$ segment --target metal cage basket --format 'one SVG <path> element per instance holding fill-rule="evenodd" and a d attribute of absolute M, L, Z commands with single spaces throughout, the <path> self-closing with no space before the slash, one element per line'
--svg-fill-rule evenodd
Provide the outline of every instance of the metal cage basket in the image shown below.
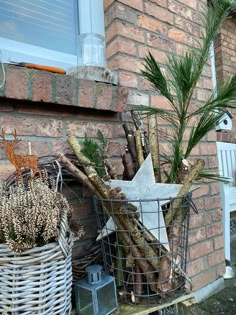
<path fill-rule="evenodd" d="M 67 213 L 63 213 L 61 223 L 61 228 L 58 242 L 49 243 L 41 247 L 36 247 L 21 253 L 16 253 L 9 250 L 8 246 L 4 244 L 0 244 L 0 314 L 9 315 L 31 315 L 35 314 L 46 315 L 69 315 L 71 311 L 71 298 L 72 276 L 71 260 L 72 242 L 72 236 L 68 226 Z"/>
<path fill-rule="evenodd" d="M 195 208 L 191 198 L 191 193 L 180 197 L 165 199 L 129 200 L 122 200 L 100 199 L 94 196 L 94 201 L 102 247 L 105 271 L 111 273 L 115 276 L 117 288 L 122 301 L 126 303 L 146 305 L 159 304 L 184 292 L 187 277 L 186 272 L 188 233 L 190 206 Z"/>

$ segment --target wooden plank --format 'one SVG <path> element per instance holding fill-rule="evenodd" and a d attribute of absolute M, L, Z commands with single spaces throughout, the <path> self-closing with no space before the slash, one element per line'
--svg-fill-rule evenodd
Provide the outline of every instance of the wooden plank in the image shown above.
<path fill-rule="evenodd" d="M 194 297 L 193 293 L 186 295 L 184 295 L 175 299 L 170 302 L 159 305 L 151 306 L 132 305 L 126 304 L 119 304 L 118 308 L 114 313 L 113 311 L 112 315 L 146 315 L 162 309 L 172 305 L 177 304 L 184 301 L 191 299 L 195 298 Z"/>

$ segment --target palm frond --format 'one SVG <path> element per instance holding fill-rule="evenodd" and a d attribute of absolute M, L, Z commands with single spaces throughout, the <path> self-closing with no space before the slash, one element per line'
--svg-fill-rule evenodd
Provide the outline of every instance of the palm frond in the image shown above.
<path fill-rule="evenodd" d="M 231 177 L 227 177 L 215 174 L 210 172 L 211 171 L 207 172 L 206 170 L 202 170 L 199 174 L 198 180 L 199 179 L 204 179 L 202 178 L 208 179 L 214 181 L 222 182 L 223 183 L 228 184 L 232 182 L 232 178 Z"/>
<path fill-rule="evenodd" d="M 167 110 L 159 108 L 156 108 L 140 105 L 136 106 L 132 106 L 132 110 L 139 112 L 139 114 L 143 117 L 141 118 L 145 118 L 152 115 L 156 115 L 158 118 L 158 116 L 162 118 L 173 126 L 177 127 L 179 123 L 179 120 L 175 112 L 176 111 L 171 111 L 171 115 L 169 110 Z"/>
<path fill-rule="evenodd" d="M 191 102 L 194 90 L 202 73 L 204 67 L 209 57 L 209 52 L 213 41 L 222 23 L 232 8 L 235 4 L 235 0 L 211 0 L 209 6 L 205 2 L 205 8 L 199 11 L 203 31 L 199 39 L 194 39 L 200 46 L 191 48 L 182 56 L 177 56 L 174 54 L 169 55 L 166 65 L 168 72 L 166 76 L 160 66 L 155 60 L 150 52 L 144 61 L 144 70 L 142 70 L 143 76 L 152 83 L 153 87 L 163 96 L 167 98 L 173 110 L 165 110 L 157 108 L 145 107 L 136 107 L 137 111 L 142 111 L 144 115 L 154 114 L 158 115 L 171 124 L 173 131 L 173 136 L 170 142 L 172 149 L 172 156 L 162 155 L 162 161 L 171 167 L 166 174 L 167 182 L 175 182 L 182 157 L 188 158 L 192 150 L 200 141 L 221 119 L 228 108 L 236 108 L 236 75 L 218 89 L 218 94 L 216 98 L 213 93 L 205 104 L 195 110 L 190 109 Z M 187 128 L 192 128 L 185 152 L 183 154 L 183 137 L 184 133 Z M 190 127 L 189 122 L 192 117 L 198 118 L 198 124 L 194 126 Z"/>
<path fill-rule="evenodd" d="M 222 118 L 224 114 L 224 112 L 213 113 L 209 113 L 205 112 L 199 119 L 195 127 L 193 126 L 192 125 L 191 131 L 188 142 L 184 157 L 186 159 L 188 158 L 193 148 L 200 142 L 203 137 L 219 123 Z"/>
<path fill-rule="evenodd" d="M 174 90 L 178 101 L 179 111 L 179 115 L 180 119 L 185 116 L 188 109 L 189 102 L 187 102 L 193 86 L 195 82 L 193 74 L 194 72 L 194 65 L 192 53 L 186 52 L 184 56 L 179 57 L 175 55 L 171 55 L 168 59 L 167 67 L 171 75 L 170 83 Z"/>
<path fill-rule="evenodd" d="M 235 108 L 236 106 L 236 75 L 235 73 L 227 82 L 218 85 L 217 94 L 216 96 L 212 94 L 207 102 L 202 106 L 195 111 L 189 114 L 187 118 L 201 114 L 203 114 L 210 111 L 225 111 L 229 108 Z"/>
<path fill-rule="evenodd" d="M 170 103 L 173 104 L 173 97 L 169 89 L 167 80 L 163 74 L 159 65 L 156 61 L 152 54 L 149 52 L 148 56 L 144 58 L 144 64 L 145 70 L 141 70 L 142 75 L 153 84 L 154 88 L 169 100 Z"/>

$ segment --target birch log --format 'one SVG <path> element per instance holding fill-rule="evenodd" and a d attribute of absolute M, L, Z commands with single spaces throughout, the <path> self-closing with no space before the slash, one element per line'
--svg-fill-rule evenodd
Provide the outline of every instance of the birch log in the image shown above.
<path fill-rule="evenodd" d="M 135 136 L 135 143 L 137 158 L 139 166 L 140 167 L 144 161 L 144 155 L 143 150 L 141 137 L 141 133 L 139 129 L 137 129 L 134 134 Z"/>
<path fill-rule="evenodd" d="M 160 161 L 159 144 L 158 133 L 156 117 L 155 115 L 150 115 L 148 118 L 148 131 L 149 147 L 152 158 L 153 165 L 154 169 L 155 178 L 156 182 L 161 183 Z"/>

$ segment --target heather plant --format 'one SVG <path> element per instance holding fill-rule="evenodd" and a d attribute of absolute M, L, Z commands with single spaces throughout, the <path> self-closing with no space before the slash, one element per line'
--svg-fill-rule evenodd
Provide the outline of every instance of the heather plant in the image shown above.
<path fill-rule="evenodd" d="M 9 187 L 3 182 L 0 183 L 0 243 L 6 243 L 12 251 L 19 252 L 57 240 L 59 236 L 62 211 L 66 211 L 69 216 L 70 211 L 70 207 L 67 201 L 62 194 L 56 191 L 54 184 L 44 177 L 42 180 L 40 178 L 32 180 L 26 186 L 21 179 L 16 184 Z"/>

